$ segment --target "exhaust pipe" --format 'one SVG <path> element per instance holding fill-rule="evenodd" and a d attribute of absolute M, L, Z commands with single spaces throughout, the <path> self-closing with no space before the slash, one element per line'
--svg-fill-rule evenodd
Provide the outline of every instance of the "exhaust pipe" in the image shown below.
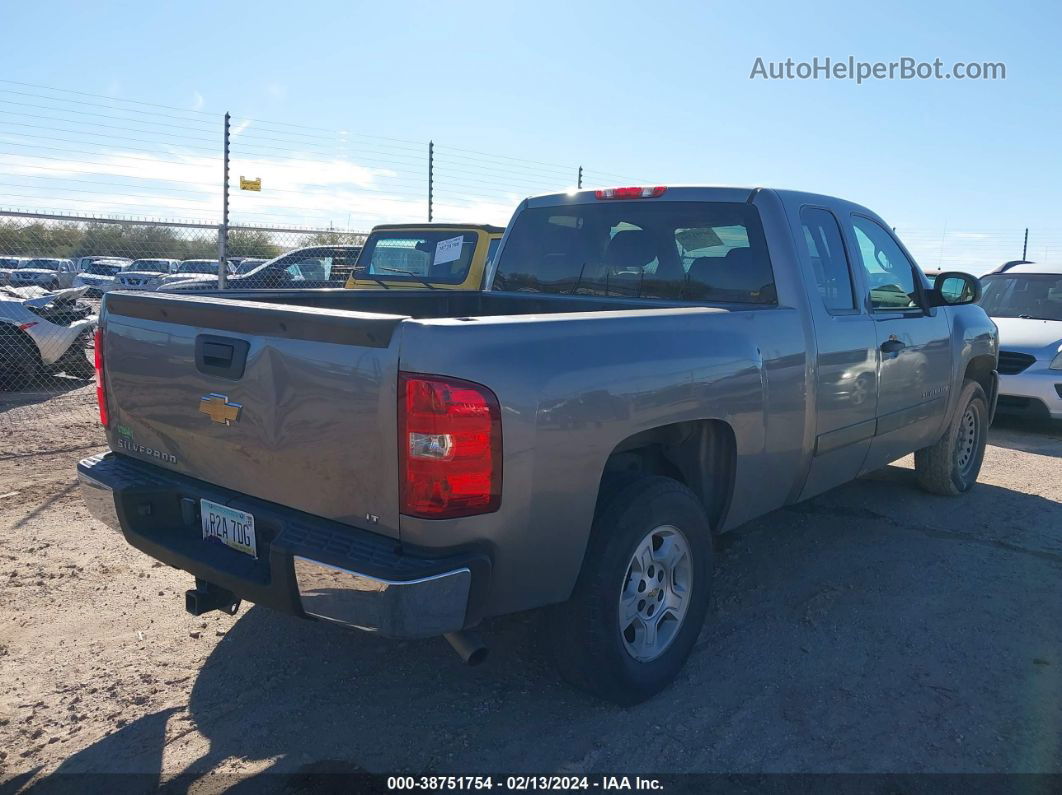
<path fill-rule="evenodd" d="M 469 629 L 456 632 L 443 634 L 445 638 L 461 658 L 464 663 L 469 666 L 477 666 L 487 658 L 489 650 L 478 633 Z"/>
<path fill-rule="evenodd" d="M 197 577 L 196 588 L 185 591 L 185 607 L 187 612 L 196 616 L 215 610 L 219 610 L 229 615 L 235 615 L 242 601 L 230 591 L 219 587 Z"/>

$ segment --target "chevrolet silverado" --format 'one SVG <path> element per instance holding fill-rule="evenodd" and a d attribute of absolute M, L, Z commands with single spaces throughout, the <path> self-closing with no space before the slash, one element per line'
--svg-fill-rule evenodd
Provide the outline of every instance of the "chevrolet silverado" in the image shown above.
<path fill-rule="evenodd" d="M 655 186 L 608 189 L 529 198 L 517 208 L 480 290 L 334 290 L 189 294 L 107 293 L 96 346 L 100 413 L 112 451 L 79 463 L 81 488 L 92 513 L 142 552 L 195 576 L 185 608 L 235 612 L 241 600 L 390 637 L 445 636 L 469 663 L 486 654 L 474 628 L 485 618 L 540 607 L 559 673 L 578 686 L 621 704 L 637 703 L 662 689 L 679 671 L 702 629 L 711 590 L 713 537 L 782 506 L 804 500 L 914 452 L 916 480 L 934 494 L 959 495 L 976 483 L 997 392 L 997 329 L 977 304 L 981 284 L 966 273 L 942 273 L 931 285 L 887 224 L 871 211 L 838 198 L 781 190 Z"/>

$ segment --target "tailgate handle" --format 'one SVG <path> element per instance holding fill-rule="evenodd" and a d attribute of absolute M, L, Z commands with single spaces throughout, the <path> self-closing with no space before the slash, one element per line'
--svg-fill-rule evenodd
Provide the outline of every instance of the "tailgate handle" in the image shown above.
<path fill-rule="evenodd" d="M 242 377 L 245 369 L 249 343 L 245 340 L 209 335 L 197 335 L 195 345 L 195 360 L 197 369 L 202 373 L 237 380 Z"/>

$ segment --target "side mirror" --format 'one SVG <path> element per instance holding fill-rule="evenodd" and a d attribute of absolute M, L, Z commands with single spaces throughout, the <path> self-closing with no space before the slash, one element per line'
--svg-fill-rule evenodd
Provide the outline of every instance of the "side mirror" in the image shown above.
<path fill-rule="evenodd" d="M 928 294 L 930 306 L 952 306 L 976 303 L 980 300 L 982 293 L 980 280 L 971 274 L 960 272 L 943 272 L 936 276 L 933 289 Z"/>

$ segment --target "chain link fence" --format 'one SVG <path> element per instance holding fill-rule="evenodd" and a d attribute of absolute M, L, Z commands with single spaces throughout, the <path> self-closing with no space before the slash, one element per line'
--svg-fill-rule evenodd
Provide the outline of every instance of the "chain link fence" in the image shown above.
<path fill-rule="evenodd" d="M 62 414 L 66 420 L 96 423 L 93 335 L 103 294 L 115 289 L 148 290 L 168 289 L 180 282 L 208 289 L 218 285 L 220 228 L 214 225 L 73 217 L 35 213 L 0 212 L 0 431 L 32 431 L 32 424 Z M 230 287 L 246 286 L 294 286 L 302 282 L 320 286 L 341 286 L 348 276 L 365 234 L 331 229 L 232 226 L 228 228 L 226 266 Z M 261 267 L 268 261 L 304 248 L 266 268 Z"/>

